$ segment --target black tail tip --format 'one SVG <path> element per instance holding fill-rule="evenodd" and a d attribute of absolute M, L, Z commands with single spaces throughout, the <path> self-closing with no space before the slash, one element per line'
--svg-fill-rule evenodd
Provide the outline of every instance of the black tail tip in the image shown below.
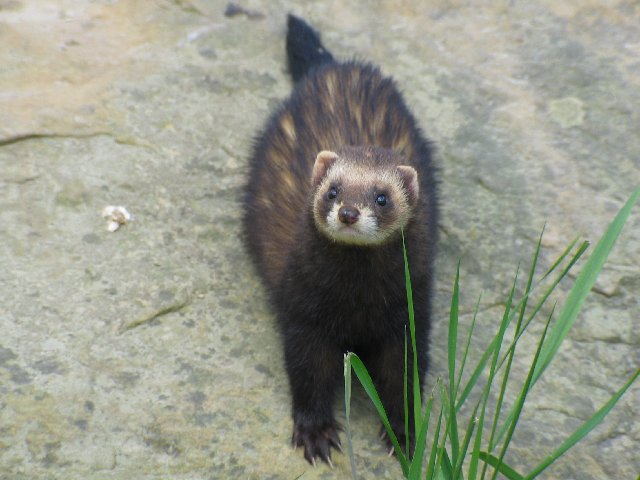
<path fill-rule="evenodd" d="M 318 32 L 303 19 L 293 14 L 289 13 L 287 16 L 287 22 L 288 36 L 312 43 L 320 43 L 320 38 Z"/>
<path fill-rule="evenodd" d="M 293 78 L 296 82 L 306 75 L 310 69 L 324 63 L 333 61 L 333 57 L 330 52 L 325 49 L 321 42 L 319 33 L 302 19 L 292 14 L 287 14 L 287 51 L 289 70 Z"/>
<path fill-rule="evenodd" d="M 287 16 L 287 26 L 289 32 L 296 29 L 302 29 L 311 28 L 303 19 L 290 13 Z"/>

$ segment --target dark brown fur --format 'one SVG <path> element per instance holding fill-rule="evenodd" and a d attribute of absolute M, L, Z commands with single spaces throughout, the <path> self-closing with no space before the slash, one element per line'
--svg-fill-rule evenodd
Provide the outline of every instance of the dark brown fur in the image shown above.
<path fill-rule="evenodd" d="M 408 322 L 401 237 L 398 231 L 382 246 L 361 247 L 333 242 L 317 230 L 313 220 L 312 205 L 315 192 L 311 179 L 315 156 L 322 150 L 338 150 L 344 146 L 374 146 L 376 162 L 402 162 L 418 171 L 419 197 L 404 231 L 412 278 L 421 379 L 427 366 L 431 282 L 437 223 L 436 188 L 429 144 L 422 135 L 393 81 L 371 65 L 354 62 L 340 63 L 326 61 L 308 72 L 296 86 L 290 98 L 272 115 L 254 147 L 245 202 L 244 227 L 248 248 L 268 289 L 279 320 L 292 395 L 294 426 L 293 443 L 305 447 L 305 457 L 313 463 L 317 457 L 330 462 L 330 448 L 340 446 L 332 410 L 335 389 L 342 383 L 343 353 L 353 351 L 360 355 L 374 378 L 396 434 L 403 439 L 403 376 L 405 330 Z"/>

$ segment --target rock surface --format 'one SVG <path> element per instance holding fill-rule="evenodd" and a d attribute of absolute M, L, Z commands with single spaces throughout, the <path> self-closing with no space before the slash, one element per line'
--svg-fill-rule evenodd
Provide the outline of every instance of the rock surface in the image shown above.
<path fill-rule="evenodd" d="M 368 58 L 396 78 L 428 136 L 436 142 L 442 174 L 443 215 L 429 387 L 446 371 L 446 322 L 456 262 L 461 258 L 462 322 L 468 327 L 477 296 L 483 292 L 477 342 L 485 345 L 496 330 L 517 263 L 527 266 L 541 228 L 547 222 L 541 267 L 548 267 L 578 233 L 595 242 L 640 179 L 640 5 L 626 1 L 544 1 L 465 6 L 464 2 L 403 2 L 328 1 L 320 3 L 247 1 L 228 11 L 226 1 L 182 0 L 148 2 L 52 0 L 0 0 L 0 329 L 0 479 L 82 479 L 348 478 L 348 457 L 335 454 L 336 469 L 312 468 L 290 446 L 289 398 L 278 338 L 263 290 L 239 242 L 240 197 L 252 138 L 270 111 L 290 90 L 284 58 L 285 13 L 293 10 L 321 29 L 326 44 L 337 56 Z M 640 365 L 640 212 L 636 208 L 571 334 L 529 399 L 507 461 L 522 471 L 535 465 L 608 399 Z M 640 471 L 640 385 L 634 385 L 606 421 L 541 477 L 571 479 L 635 478 Z M 399 469 L 377 440 L 378 421 L 363 395 L 356 392 L 352 411 L 356 464 L 362 478 L 399 478 Z M 100 212 L 106 205 L 125 205 L 133 221 L 111 234 Z M 515 371 L 521 382 L 535 345 L 526 343 Z"/>

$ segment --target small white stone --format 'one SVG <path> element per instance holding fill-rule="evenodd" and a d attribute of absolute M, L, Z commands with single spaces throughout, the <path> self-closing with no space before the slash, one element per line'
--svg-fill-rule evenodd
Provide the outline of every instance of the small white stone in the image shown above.
<path fill-rule="evenodd" d="M 132 218 L 131 214 L 128 212 L 124 206 L 108 206 L 103 209 L 102 214 L 103 218 L 107 219 L 109 222 L 107 227 L 108 231 L 113 232 L 117 231 L 121 225 L 126 225 Z"/>

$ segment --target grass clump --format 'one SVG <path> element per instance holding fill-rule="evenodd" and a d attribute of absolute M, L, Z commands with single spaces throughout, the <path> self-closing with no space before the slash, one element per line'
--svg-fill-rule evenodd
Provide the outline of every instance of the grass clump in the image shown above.
<path fill-rule="evenodd" d="M 531 323 L 538 318 L 541 310 L 557 286 L 588 248 L 588 242 L 572 242 L 554 263 L 538 280 L 534 277 L 541 247 L 541 234 L 529 269 L 523 294 L 519 300 L 514 299 L 519 272 L 515 276 L 498 329 L 491 342 L 473 368 L 466 383 L 462 381 L 474 330 L 479 301 L 462 352 L 462 361 L 457 366 L 458 350 L 459 264 L 455 277 L 451 304 L 448 337 L 448 379 L 438 379 L 424 406 L 419 389 L 414 389 L 414 425 L 408 426 L 407 375 L 413 375 L 414 385 L 418 384 L 417 358 L 415 353 L 410 370 L 405 360 L 405 429 L 413 428 L 416 444 L 413 456 L 407 454 L 407 445 L 400 446 L 387 418 L 386 413 L 364 364 L 354 353 L 345 354 L 345 394 L 347 446 L 351 464 L 352 477 L 357 478 L 349 423 L 350 416 L 351 376 L 352 370 L 371 399 L 393 444 L 404 475 L 407 479 L 448 480 L 496 479 L 499 474 L 510 480 L 527 480 L 535 478 L 598 425 L 640 374 L 640 369 L 636 370 L 614 395 L 560 445 L 526 474 L 519 473 L 504 461 L 526 400 L 532 388 L 551 362 L 576 319 L 583 303 L 605 262 L 634 205 L 640 197 L 639 187 L 633 193 L 602 236 L 577 277 L 562 308 L 556 316 L 556 304 L 552 306 L 550 315 L 544 319 L 544 327 L 538 340 L 535 354 L 512 407 L 505 413 L 505 395 L 518 343 Z M 408 260 L 404 249 L 405 273 L 409 313 L 409 339 L 416 353 L 411 284 Z M 461 409 L 474 397 L 471 416 L 463 422 Z M 494 389 L 498 397 L 492 412 L 488 405 L 488 399 Z M 542 291 L 540 300 L 534 303 L 531 295 L 534 290 Z M 515 323 L 512 339 L 506 338 L 507 327 Z M 431 444 L 427 446 L 427 435 L 429 427 L 434 428 Z M 478 381 L 484 373 L 489 377 L 483 386 Z M 439 409 L 434 409 L 434 399 L 438 400 Z"/>

